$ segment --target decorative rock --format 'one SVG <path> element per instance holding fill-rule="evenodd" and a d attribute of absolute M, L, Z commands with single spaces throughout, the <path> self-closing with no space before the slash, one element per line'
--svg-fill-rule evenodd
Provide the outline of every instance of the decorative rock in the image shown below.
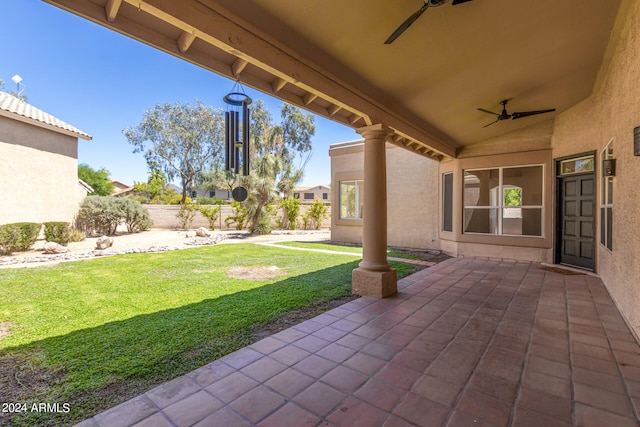
<path fill-rule="evenodd" d="M 103 237 L 99 237 L 96 241 L 96 249 L 101 250 L 107 249 L 113 245 L 113 239 L 107 236 L 101 236 Z"/>
<path fill-rule="evenodd" d="M 47 254 L 60 254 L 68 252 L 69 250 L 68 248 L 55 242 L 45 242 L 43 249 L 44 253 Z"/>
<path fill-rule="evenodd" d="M 185 237 L 188 238 L 192 238 L 196 237 L 196 232 L 194 231 L 188 231 L 185 233 Z"/>
<path fill-rule="evenodd" d="M 201 227 L 196 230 L 196 236 L 201 237 L 210 237 L 210 234 L 208 230 L 204 227 Z"/>

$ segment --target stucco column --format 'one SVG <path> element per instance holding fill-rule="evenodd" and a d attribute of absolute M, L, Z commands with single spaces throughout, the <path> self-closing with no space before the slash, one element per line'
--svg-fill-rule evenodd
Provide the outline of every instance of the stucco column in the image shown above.
<path fill-rule="evenodd" d="M 387 197 L 386 174 L 386 151 L 385 144 L 388 131 L 380 124 L 357 129 L 358 133 L 364 137 L 364 184 L 363 207 L 363 234 L 362 238 L 363 250 L 363 259 L 352 273 L 352 292 L 359 295 L 383 298 L 397 292 L 397 275 L 395 269 L 391 269 L 387 259 Z"/>

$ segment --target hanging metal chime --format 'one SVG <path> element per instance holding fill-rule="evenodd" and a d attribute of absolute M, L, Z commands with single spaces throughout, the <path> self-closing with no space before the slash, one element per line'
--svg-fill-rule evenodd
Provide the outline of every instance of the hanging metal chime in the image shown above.
<path fill-rule="evenodd" d="M 250 161 L 249 137 L 250 119 L 250 115 L 249 106 L 252 102 L 251 98 L 242 91 L 238 81 L 231 92 L 226 95 L 223 99 L 227 106 L 227 110 L 225 113 L 225 170 L 239 174 L 241 168 L 243 177 L 249 175 Z M 246 188 L 238 187 L 231 192 L 235 201 L 244 201 L 247 196 Z M 242 120 L 239 119 L 242 114 Z M 239 90 L 235 90 L 237 86 Z"/>

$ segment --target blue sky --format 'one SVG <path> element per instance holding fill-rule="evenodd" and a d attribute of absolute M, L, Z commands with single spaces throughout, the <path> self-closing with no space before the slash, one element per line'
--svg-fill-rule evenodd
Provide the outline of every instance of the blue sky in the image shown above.
<path fill-rule="evenodd" d="M 38 0 L 11 0 L 0 3 L 2 22 L 0 26 L 0 77 L 5 83 L 4 91 L 15 90 L 16 86 L 10 79 L 16 74 L 20 75 L 30 104 L 92 135 L 93 141 L 79 141 L 79 162 L 88 164 L 94 168 L 105 167 L 114 179 L 129 184 L 147 179 L 147 166 L 141 153 L 135 154 L 121 131 L 139 123 L 145 111 L 160 103 L 193 103 L 195 98 L 214 108 L 225 108 L 222 97 L 232 89 L 234 82 Z M 305 171 L 302 185 L 330 184 L 330 162 L 327 148 L 333 143 L 359 139 L 354 130 L 316 115 L 316 133 L 313 139 L 313 155 Z M 246 87 L 247 95 L 264 101 L 275 119 L 279 118 L 281 101 Z"/>

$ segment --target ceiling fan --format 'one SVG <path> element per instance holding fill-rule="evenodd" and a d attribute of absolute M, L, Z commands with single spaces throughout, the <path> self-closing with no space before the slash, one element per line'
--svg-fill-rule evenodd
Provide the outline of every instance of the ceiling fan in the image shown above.
<path fill-rule="evenodd" d="M 448 2 L 448 0 L 423 0 L 423 6 L 419 10 L 414 13 L 399 26 L 389 37 L 384 43 L 386 44 L 390 44 L 396 39 L 405 31 L 425 12 L 427 8 L 440 6 Z M 453 0 L 451 5 L 457 5 L 470 1 L 472 0 Z"/>
<path fill-rule="evenodd" d="M 503 106 L 502 112 L 500 114 L 481 108 L 477 110 L 497 116 L 496 120 L 482 127 L 487 127 L 499 121 L 511 119 L 513 120 L 526 117 L 555 111 L 555 108 L 551 109 L 529 111 L 519 112 L 514 112 L 510 115 L 506 110 L 506 105 L 509 100 L 504 100 L 499 103 Z"/>

